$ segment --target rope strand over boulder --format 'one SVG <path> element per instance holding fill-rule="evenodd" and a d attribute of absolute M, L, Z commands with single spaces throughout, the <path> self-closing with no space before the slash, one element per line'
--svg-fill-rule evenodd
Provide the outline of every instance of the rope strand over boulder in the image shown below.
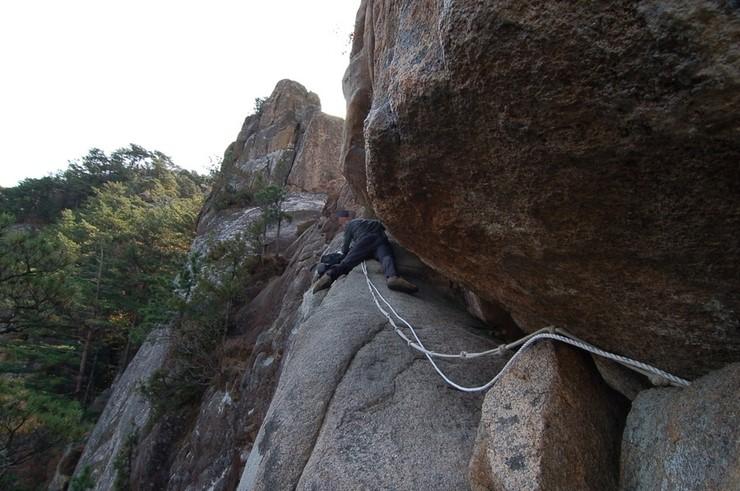
<path fill-rule="evenodd" d="M 393 307 L 383 296 L 369 277 L 366 262 L 362 262 L 362 269 L 367 285 L 374 302 L 381 313 L 386 317 L 398 336 L 406 342 L 408 346 L 424 354 L 437 372 L 450 386 L 465 392 L 476 392 L 486 390 L 494 385 L 512 364 L 517 357 L 532 344 L 543 339 L 550 339 L 562 342 L 583 350 L 605 358 L 610 359 L 644 375 L 651 374 L 656 375 L 668 381 L 674 386 L 683 387 L 690 385 L 689 381 L 642 362 L 606 351 L 592 345 L 568 333 L 564 330 L 555 328 L 551 326 L 540 330 L 511 343 L 483 352 L 470 353 L 463 351 L 456 354 L 435 352 L 427 349 L 421 341 L 412 325 L 397 313 Z M 499 356 L 516 347 L 521 347 L 508 361 L 500 372 L 485 384 L 475 387 L 464 387 L 451 380 L 438 366 L 433 358 L 450 359 L 469 359 L 488 355 Z M 393 315 L 411 331 L 415 341 L 406 336 L 394 319 Z M 382 307 L 378 299 L 384 303 L 388 310 Z"/>

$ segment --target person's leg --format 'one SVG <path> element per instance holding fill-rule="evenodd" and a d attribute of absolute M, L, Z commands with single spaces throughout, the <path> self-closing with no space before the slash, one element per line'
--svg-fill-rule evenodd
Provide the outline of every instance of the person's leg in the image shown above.
<path fill-rule="evenodd" d="M 334 280 L 340 276 L 349 273 L 352 269 L 358 265 L 364 260 L 373 255 L 377 241 L 377 237 L 371 236 L 367 236 L 354 244 L 340 263 L 331 267 L 325 274 L 330 276 Z"/>
<path fill-rule="evenodd" d="M 356 266 L 369 257 L 372 257 L 375 250 L 378 238 L 373 236 L 368 236 L 355 243 L 350 249 L 347 254 L 340 263 L 330 267 L 316 283 L 313 289 L 313 293 L 329 288 L 333 282 L 342 275 L 348 273 Z"/>
<path fill-rule="evenodd" d="M 382 265 L 386 277 L 387 285 L 390 289 L 410 293 L 418 291 L 417 287 L 400 276 L 396 269 L 395 260 L 391 245 L 385 236 L 382 241 L 378 245 L 375 250 L 375 256 Z"/>
<path fill-rule="evenodd" d="M 385 239 L 375 248 L 374 255 L 377 260 L 381 263 L 386 278 L 389 278 L 398 276 L 395 264 L 395 260 L 391 246 L 387 239 Z"/>

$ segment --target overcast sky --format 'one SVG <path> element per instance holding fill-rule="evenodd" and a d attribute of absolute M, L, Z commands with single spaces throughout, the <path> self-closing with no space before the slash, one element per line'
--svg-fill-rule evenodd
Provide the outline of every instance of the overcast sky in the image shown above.
<path fill-rule="evenodd" d="M 340 83 L 348 61 L 349 37 L 360 0 L 212 0 L 206 1 L 168 0 L 21 0 L 0 2 L 0 186 L 11 186 L 24 177 L 40 177 L 66 167 L 67 161 L 84 155 L 91 146 L 109 151 L 134 143 L 166 153 L 180 166 L 201 170 L 236 137 L 244 117 L 252 111 L 254 98 L 269 95 L 278 79 L 295 79 L 320 96 L 324 112 L 344 117 L 345 106 Z"/>

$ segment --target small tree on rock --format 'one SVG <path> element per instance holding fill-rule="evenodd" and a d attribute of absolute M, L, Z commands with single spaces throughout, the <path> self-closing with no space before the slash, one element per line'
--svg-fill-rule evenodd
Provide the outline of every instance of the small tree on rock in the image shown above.
<path fill-rule="evenodd" d="M 263 246 L 266 247 L 267 243 L 267 230 L 269 226 L 273 224 L 277 226 L 275 254 L 279 254 L 280 250 L 280 235 L 282 222 L 292 220 L 292 216 L 283 211 L 283 206 L 287 198 L 287 193 L 285 189 L 274 184 L 270 184 L 258 191 L 255 195 L 255 200 L 260 208 L 261 212 L 261 221 Z"/>

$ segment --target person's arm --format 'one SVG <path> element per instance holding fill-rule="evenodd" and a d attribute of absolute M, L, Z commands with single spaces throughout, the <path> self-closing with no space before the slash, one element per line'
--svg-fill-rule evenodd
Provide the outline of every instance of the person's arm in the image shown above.
<path fill-rule="evenodd" d="M 344 233 L 344 240 L 342 248 L 342 256 L 346 256 L 349 250 L 352 239 L 353 233 L 353 223 L 351 222 L 347 224 Z"/>

